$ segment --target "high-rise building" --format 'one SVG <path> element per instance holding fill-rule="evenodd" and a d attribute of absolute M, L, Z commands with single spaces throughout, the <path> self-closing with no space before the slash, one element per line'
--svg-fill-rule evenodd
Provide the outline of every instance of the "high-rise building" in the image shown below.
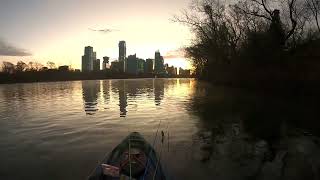
<path fill-rule="evenodd" d="M 85 46 L 84 55 L 82 57 L 82 71 L 85 72 L 91 71 L 93 70 L 94 62 L 93 64 L 94 56 L 93 47 L 89 46 L 87 46 L 86 48 Z"/>
<path fill-rule="evenodd" d="M 102 70 L 106 70 L 108 68 L 109 64 L 109 57 L 105 56 L 104 58 L 103 56 Z"/>
<path fill-rule="evenodd" d="M 155 62 L 154 71 L 156 74 L 160 74 L 164 73 L 164 60 L 159 51 L 156 51 L 155 54 Z"/>
<path fill-rule="evenodd" d="M 146 59 L 145 69 L 145 73 L 153 73 L 154 67 L 154 59 Z"/>
<path fill-rule="evenodd" d="M 119 61 L 125 60 L 126 56 L 126 42 L 124 41 L 120 41 L 119 44 Z"/>
<path fill-rule="evenodd" d="M 96 52 L 92 52 L 92 60 L 91 60 L 93 65 L 92 68 L 92 69 L 89 70 L 91 71 L 99 71 L 100 69 L 100 59 L 97 59 L 97 53 Z"/>
<path fill-rule="evenodd" d="M 96 71 L 100 71 L 100 59 L 96 59 L 95 61 L 94 59 L 94 69 L 92 70 Z"/>
<path fill-rule="evenodd" d="M 143 59 L 138 58 L 137 61 L 137 70 L 136 74 L 143 73 L 144 73 L 145 60 Z"/>
<path fill-rule="evenodd" d="M 93 52 L 93 60 L 94 62 L 97 58 L 97 53 L 95 52 Z"/>
<path fill-rule="evenodd" d="M 137 59 L 136 54 L 132 55 L 129 55 L 127 61 L 127 71 L 125 72 L 132 74 L 136 74 L 137 72 Z"/>
<path fill-rule="evenodd" d="M 120 72 L 121 66 L 120 67 L 120 63 L 117 59 L 116 61 L 112 61 L 111 64 L 110 69 L 114 72 Z"/>
<path fill-rule="evenodd" d="M 180 67 L 179 70 L 179 75 L 182 76 L 189 77 L 190 75 L 190 69 L 184 69 Z"/>
<path fill-rule="evenodd" d="M 167 75 L 173 76 L 177 75 L 177 68 L 176 68 L 173 66 L 169 66 L 167 67 L 166 68 L 166 72 L 169 74 Z"/>
<path fill-rule="evenodd" d="M 121 71 L 124 72 L 126 72 L 127 63 L 126 60 L 127 62 L 126 55 L 126 42 L 124 41 L 120 41 L 118 47 L 119 45 L 119 60 L 118 58 L 119 62 L 123 65 L 121 65 L 122 67 Z"/>
<path fill-rule="evenodd" d="M 134 74 L 144 73 L 145 60 L 143 59 L 138 58 L 137 59 L 136 54 L 128 56 L 127 63 L 127 73 Z"/>

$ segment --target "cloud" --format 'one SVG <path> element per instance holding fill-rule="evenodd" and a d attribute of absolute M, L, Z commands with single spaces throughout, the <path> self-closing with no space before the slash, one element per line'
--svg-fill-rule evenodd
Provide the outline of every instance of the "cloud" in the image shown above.
<path fill-rule="evenodd" d="M 109 33 L 117 31 L 118 31 L 120 30 L 114 29 L 107 29 L 109 28 L 103 29 L 95 29 L 89 28 L 90 31 L 93 31 L 103 33 Z"/>
<path fill-rule="evenodd" d="M 29 56 L 33 55 L 29 52 L 27 50 L 16 47 L 1 39 L 0 40 L 0 56 Z"/>
<path fill-rule="evenodd" d="M 167 59 L 183 58 L 185 58 L 185 52 L 183 48 L 178 48 L 180 49 L 172 50 L 167 52 L 165 56 L 164 54 L 164 58 Z"/>

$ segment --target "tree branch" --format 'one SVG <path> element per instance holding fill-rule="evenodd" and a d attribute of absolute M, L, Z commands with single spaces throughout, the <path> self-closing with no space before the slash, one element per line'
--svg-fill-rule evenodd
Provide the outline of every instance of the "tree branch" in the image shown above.
<path fill-rule="evenodd" d="M 261 0 L 261 4 L 265 10 L 269 15 L 271 18 L 273 16 L 272 11 L 271 13 L 271 9 L 270 11 L 266 6 L 265 0 Z"/>
<path fill-rule="evenodd" d="M 291 29 L 287 35 L 285 39 L 286 40 L 288 40 L 293 34 L 295 30 L 297 25 L 297 21 L 296 20 L 293 16 L 293 15 L 295 0 L 291 0 L 291 2 L 289 4 L 290 17 L 291 25 Z"/>
<path fill-rule="evenodd" d="M 247 11 L 243 9 L 238 6 L 236 6 L 234 7 L 242 11 L 244 14 L 258 17 L 264 18 L 271 21 L 273 19 L 270 17 L 266 16 L 262 14 L 257 13 L 259 12 L 251 11 Z"/>

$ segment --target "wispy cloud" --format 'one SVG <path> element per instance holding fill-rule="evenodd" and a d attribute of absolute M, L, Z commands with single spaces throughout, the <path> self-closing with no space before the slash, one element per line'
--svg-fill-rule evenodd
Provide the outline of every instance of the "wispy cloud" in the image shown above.
<path fill-rule="evenodd" d="M 103 33 L 109 33 L 117 31 L 120 31 L 117 29 L 108 29 L 110 28 L 102 29 L 97 29 L 89 28 L 90 31 L 93 31 Z"/>
<path fill-rule="evenodd" d="M 12 45 L 2 39 L 0 39 L 0 56 L 31 56 L 32 54 L 26 50 L 24 49 L 19 48 Z"/>
<path fill-rule="evenodd" d="M 178 48 L 180 49 L 172 50 L 168 52 L 164 55 L 164 58 L 169 59 L 181 58 L 185 58 L 185 52 L 183 48 Z"/>

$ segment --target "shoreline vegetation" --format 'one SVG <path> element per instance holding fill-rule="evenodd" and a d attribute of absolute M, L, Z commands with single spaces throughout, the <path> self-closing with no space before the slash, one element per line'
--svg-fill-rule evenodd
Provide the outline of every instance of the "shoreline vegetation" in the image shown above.
<path fill-rule="evenodd" d="M 228 87 L 245 90 L 256 96 L 256 101 L 249 105 L 242 102 L 241 97 L 234 97 L 232 104 L 240 102 L 248 107 L 247 111 L 249 115 L 243 119 L 249 132 L 258 138 L 271 139 L 283 138 L 282 127 L 283 122 L 304 128 L 319 136 L 320 123 L 318 119 L 319 115 L 317 108 L 320 98 L 320 28 L 319 24 L 320 4 L 315 0 L 281 0 L 276 2 L 267 0 L 240 0 L 229 4 L 221 0 L 197 0 L 192 3 L 189 9 L 182 11 L 181 15 L 175 16 L 173 20 L 189 27 L 194 35 L 191 45 L 185 48 L 186 56 L 191 60 L 196 78 L 210 83 L 216 86 Z M 195 108 L 209 111 L 218 104 L 206 104 Z M 235 96 L 231 92 L 230 96 Z"/>
<path fill-rule="evenodd" d="M 127 79 L 150 78 L 191 78 L 194 76 L 182 75 L 166 75 L 144 74 L 139 74 L 137 75 L 124 73 L 114 72 L 110 70 L 104 70 L 93 72 L 68 71 L 66 71 L 55 69 L 50 70 L 42 71 L 27 71 L 10 73 L 0 72 L 0 84 L 28 83 L 39 82 L 48 82 L 67 81 L 90 80 L 116 79 Z"/>
<path fill-rule="evenodd" d="M 223 100 L 203 103 L 195 101 L 193 108 L 200 111 L 199 115 L 209 122 L 213 119 L 219 119 L 230 116 L 230 114 L 240 114 L 239 123 L 243 125 L 244 131 L 253 137 L 265 140 L 271 145 L 278 141 L 283 141 L 291 135 L 292 129 L 298 129 L 306 134 L 320 137 L 319 131 L 320 127 L 318 105 L 320 101 L 320 29 L 317 16 L 320 15 L 320 3 L 316 4 L 314 0 L 282 0 L 277 3 L 266 0 L 241 0 L 229 5 L 220 0 L 200 0 L 194 1 L 190 9 L 186 10 L 179 16 L 174 17 L 174 21 L 186 25 L 192 30 L 194 37 L 191 45 L 185 48 L 186 54 L 191 61 L 194 68 L 195 77 L 199 80 L 206 81 L 214 86 L 212 92 L 208 92 L 208 97 L 212 96 L 216 97 L 215 90 L 221 88 L 226 89 L 222 94 Z"/>
<path fill-rule="evenodd" d="M 207 81 L 213 84 L 247 88 L 256 91 L 287 93 L 291 91 L 296 91 L 311 90 L 316 87 L 320 88 L 320 29 L 318 19 L 320 12 L 320 4 L 313 0 L 300 1 L 298 0 L 282 0 L 269 6 L 273 2 L 266 0 L 241 0 L 234 3 L 228 4 L 220 0 L 199 0 L 193 2 L 190 9 L 185 10 L 180 16 L 175 16 L 174 21 L 187 26 L 193 31 L 194 38 L 190 46 L 185 48 L 186 54 L 191 61 L 194 68 L 195 75 L 198 79 Z"/>
<path fill-rule="evenodd" d="M 194 37 L 192 44 L 186 48 L 186 54 L 192 62 L 197 79 L 206 81 L 212 85 L 212 89 L 205 91 L 204 97 L 214 97 L 206 102 L 200 102 L 196 96 L 191 109 L 197 112 L 208 124 L 208 136 L 206 144 L 202 149 L 207 149 L 204 159 L 209 159 L 217 154 L 217 150 L 221 145 L 225 151 L 221 154 L 228 154 L 222 163 L 228 162 L 229 157 L 236 157 L 240 162 L 231 159 L 230 163 L 240 164 L 239 167 L 248 166 L 239 171 L 232 169 L 225 168 L 226 173 L 219 174 L 236 174 L 237 179 L 256 179 L 260 180 L 269 179 L 320 179 L 320 123 L 319 119 L 320 85 L 320 28 L 319 24 L 320 4 L 318 0 L 281 0 L 277 1 L 265 0 L 240 0 L 229 4 L 221 0 L 195 0 L 188 10 L 183 11 L 181 15 L 174 18 L 176 22 L 186 25 L 193 31 Z M 212 171 L 216 167 L 218 156 L 208 163 L 214 164 Z M 261 159 L 256 162 L 250 160 L 257 159 L 258 153 L 262 154 Z M 197 91 L 203 91 L 200 84 Z M 249 167 L 251 174 L 246 174 Z M 224 127 L 229 130 L 223 131 Z M 221 172 L 220 168 L 217 172 Z"/>

